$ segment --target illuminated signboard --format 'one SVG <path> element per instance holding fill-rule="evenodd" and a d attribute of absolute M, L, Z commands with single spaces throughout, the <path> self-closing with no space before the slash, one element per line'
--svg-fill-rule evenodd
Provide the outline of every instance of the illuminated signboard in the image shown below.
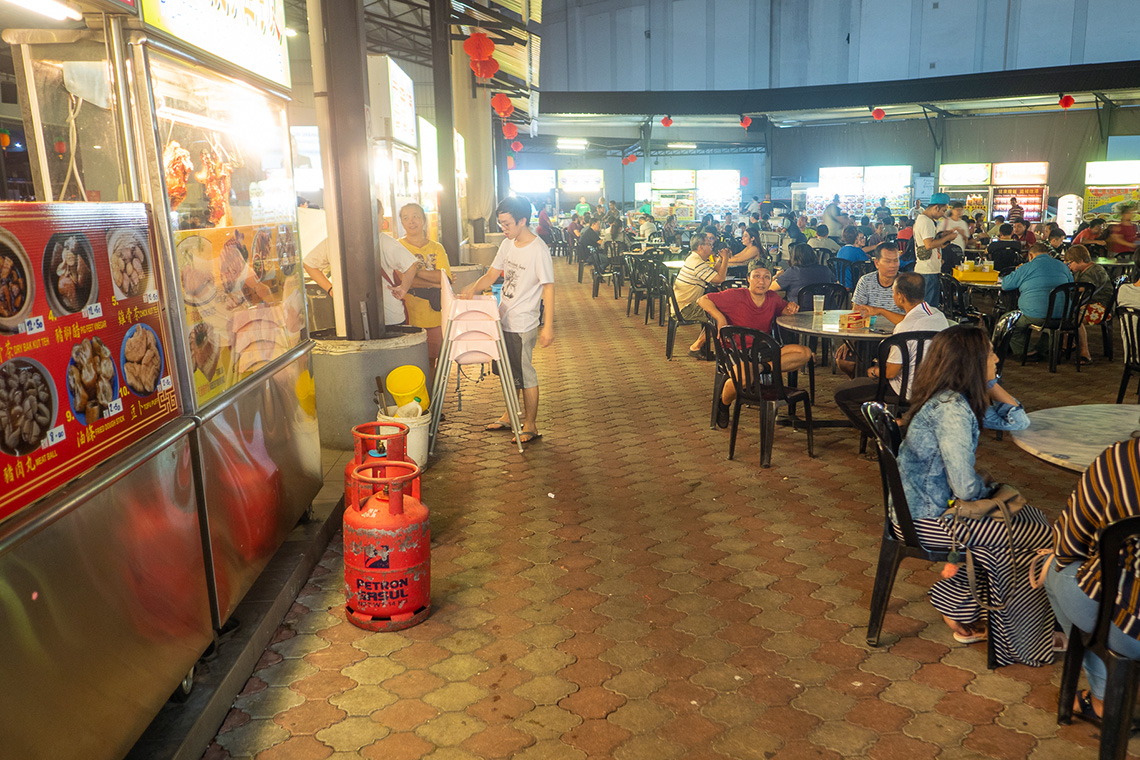
<path fill-rule="evenodd" d="M 1140 161 L 1131 160 L 1129 161 L 1112 161 L 1092 162 L 1086 163 L 1086 170 L 1085 181 L 1087 185 L 1114 186 L 1120 186 L 1140 184 Z"/>
<path fill-rule="evenodd" d="M 1048 169 L 1048 162 L 1017 162 L 1015 163 L 997 163 L 992 165 L 992 185 L 1043 185 L 1047 183 Z"/>
<path fill-rule="evenodd" d="M 696 187 L 696 172 L 691 170 L 652 170 L 651 175 L 652 188 L 660 190 L 675 189 L 691 189 Z"/>
<path fill-rule="evenodd" d="M 854 167 L 821 167 L 819 171 L 819 185 L 823 188 L 835 191 L 843 191 L 848 190 L 861 191 L 864 173 L 864 168 L 860 166 Z"/>
<path fill-rule="evenodd" d="M 416 129 L 417 125 L 414 101 L 414 89 L 412 79 L 389 58 L 388 65 L 389 98 L 392 138 L 408 146 L 416 146 L 417 142 Z"/>
<path fill-rule="evenodd" d="M 146 24 L 266 79 L 286 87 L 291 85 L 283 0 L 230 0 L 224 3 L 195 0 L 141 0 L 142 16 Z"/>
<path fill-rule="evenodd" d="M 909 187 L 912 183 L 912 167 L 908 165 L 892 165 L 888 166 L 870 166 L 864 167 L 863 180 L 865 191 L 869 192 L 877 189 L 888 190 Z"/>
<path fill-rule="evenodd" d="M 991 163 L 970 163 L 968 164 L 942 164 L 939 169 L 939 185 L 948 187 L 989 185 L 991 171 Z"/>
<path fill-rule="evenodd" d="M 509 181 L 511 190 L 521 194 L 534 193 L 545 194 L 555 187 L 555 170 L 509 170 Z"/>
<path fill-rule="evenodd" d="M 649 201 L 651 200 L 651 195 L 652 183 L 646 182 L 636 182 L 634 188 L 635 202 L 639 203 Z"/>
<path fill-rule="evenodd" d="M 558 186 L 561 190 L 572 192 L 579 192 L 586 193 L 601 192 L 603 185 L 603 170 L 561 170 L 557 172 Z"/>

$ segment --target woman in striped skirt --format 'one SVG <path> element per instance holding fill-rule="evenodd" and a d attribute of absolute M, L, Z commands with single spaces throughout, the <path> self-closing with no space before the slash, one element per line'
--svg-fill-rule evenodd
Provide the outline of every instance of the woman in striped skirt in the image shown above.
<path fill-rule="evenodd" d="M 985 333 L 970 326 L 955 326 L 939 333 L 933 340 L 915 376 L 907 433 L 898 453 L 899 471 L 916 530 L 923 545 L 931 549 L 948 548 L 955 542 L 970 549 L 978 573 L 977 592 L 989 606 L 1002 608 L 989 613 L 991 628 L 988 632 L 981 621 L 983 610 L 970 590 L 966 572 L 957 572 L 935 583 L 928 593 L 933 605 L 940 611 L 959 643 L 972 643 L 993 635 L 998 664 L 1021 663 L 1034 666 L 1052 662 L 1054 619 L 1044 589 L 1030 588 L 1028 570 L 1037 549 L 1052 545 L 1050 524 L 1040 511 L 1027 505 L 1015 514 L 1008 530 L 1004 521 L 989 519 L 955 521 L 950 507 L 955 500 L 973 501 L 990 497 L 996 485 L 975 470 L 975 454 L 980 427 L 1012 431 L 1028 427 L 1030 421 L 1017 400 L 1001 387 L 996 376 L 997 358 Z M 1013 536 L 1012 557 L 1008 537 Z"/>

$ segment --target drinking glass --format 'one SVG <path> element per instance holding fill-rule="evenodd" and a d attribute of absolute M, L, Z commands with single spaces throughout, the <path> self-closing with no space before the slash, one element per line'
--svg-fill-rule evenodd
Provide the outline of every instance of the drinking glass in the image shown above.
<path fill-rule="evenodd" d="M 823 314 L 825 303 L 825 295 L 813 295 L 813 313 L 819 315 Z"/>

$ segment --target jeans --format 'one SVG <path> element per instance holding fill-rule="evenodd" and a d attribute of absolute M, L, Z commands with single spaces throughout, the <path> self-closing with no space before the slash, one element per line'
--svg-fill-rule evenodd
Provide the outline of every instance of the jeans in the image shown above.
<path fill-rule="evenodd" d="M 940 282 L 940 274 L 922 274 L 925 285 L 925 301 L 933 308 L 938 308 L 940 304 L 941 287 Z"/>
<path fill-rule="evenodd" d="M 1081 563 L 1073 562 L 1059 572 L 1053 564 L 1046 576 L 1045 587 L 1052 607 L 1058 622 L 1067 636 L 1074 623 L 1082 632 L 1091 632 L 1096 622 L 1098 603 L 1089 598 L 1077 584 L 1076 573 Z M 1103 661 L 1091 651 L 1085 650 L 1083 664 L 1092 695 L 1098 699 L 1103 699 L 1106 685 L 1107 670 Z M 1140 641 L 1127 635 L 1114 624 L 1109 633 L 1109 648 L 1131 659 L 1140 659 Z"/>
<path fill-rule="evenodd" d="M 1014 325 L 1010 343 L 1010 355 L 1019 359 L 1026 343 L 1029 339 L 1031 332 L 1030 326 L 1042 326 L 1045 322 L 1045 318 L 1033 318 L 1022 315 Z M 1048 335 L 1045 331 L 1041 331 L 1034 349 L 1042 356 L 1047 356 L 1049 352 L 1050 342 Z"/>

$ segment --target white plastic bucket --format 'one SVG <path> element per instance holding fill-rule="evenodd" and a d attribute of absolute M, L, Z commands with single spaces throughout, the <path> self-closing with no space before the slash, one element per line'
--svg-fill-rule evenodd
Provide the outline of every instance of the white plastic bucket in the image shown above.
<path fill-rule="evenodd" d="M 389 416 L 380 411 L 377 415 L 377 422 L 396 422 L 405 424 L 409 427 L 406 450 L 407 454 L 421 469 L 426 467 L 428 456 L 430 424 L 430 414 L 425 413 L 417 417 L 412 418 Z M 390 416 L 395 414 L 396 407 L 385 407 Z"/>

